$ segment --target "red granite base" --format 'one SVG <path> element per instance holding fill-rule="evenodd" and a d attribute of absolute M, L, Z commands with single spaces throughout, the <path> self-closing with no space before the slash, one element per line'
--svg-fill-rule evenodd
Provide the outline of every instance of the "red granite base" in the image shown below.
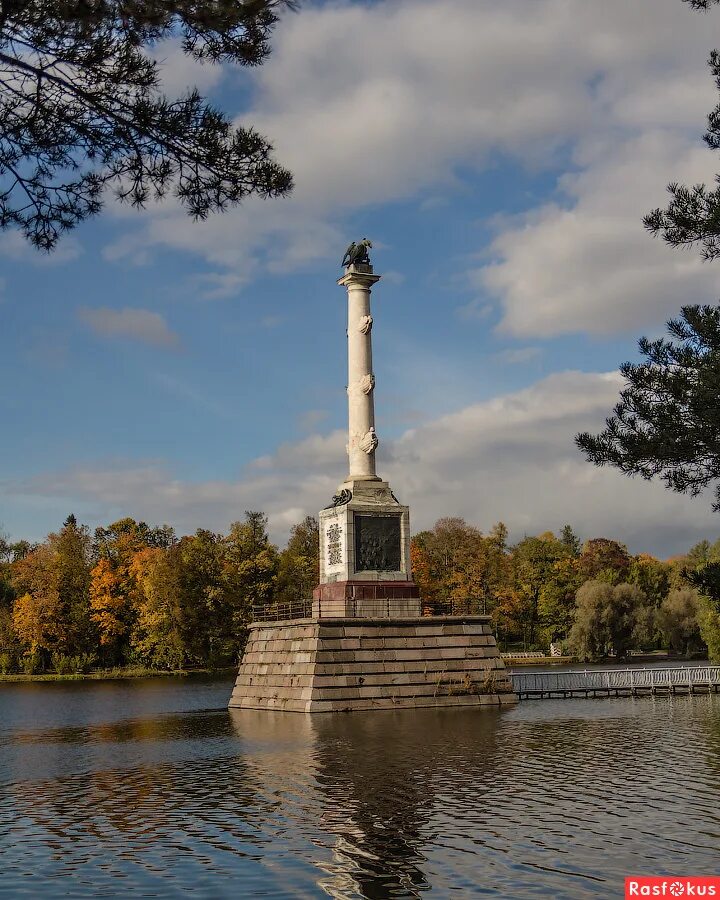
<path fill-rule="evenodd" d="M 412 581 L 371 581 L 347 580 L 320 584 L 313 590 L 313 600 L 328 601 L 355 600 L 399 600 L 420 599 L 419 587 Z"/>
<path fill-rule="evenodd" d="M 313 591 L 312 615 L 318 618 L 352 617 L 361 618 L 370 618 L 415 617 L 421 615 L 422 609 L 418 585 L 411 581 L 371 581 L 348 580 L 321 584 Z"/>

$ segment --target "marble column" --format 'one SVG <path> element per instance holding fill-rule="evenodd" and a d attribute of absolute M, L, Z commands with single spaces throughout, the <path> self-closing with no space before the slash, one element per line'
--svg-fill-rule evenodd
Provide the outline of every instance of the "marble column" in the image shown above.
<path fill-rule="evenodd" d="M 370 296 L 372 287 L 381 277 L 373 274 L 372 265 L 356 264 L 348 267 L 338 284 L 347 288 L 348 304 L 348 388 L 349 437 L 348 441 L 349 473 L 347 481 L 380 481 L 376 474 L 375 453 L 378 441 L 375 430 L 374 407 L 374 393 L 375 381 L 372 369 L 372 318 L 370 310 Z"/>

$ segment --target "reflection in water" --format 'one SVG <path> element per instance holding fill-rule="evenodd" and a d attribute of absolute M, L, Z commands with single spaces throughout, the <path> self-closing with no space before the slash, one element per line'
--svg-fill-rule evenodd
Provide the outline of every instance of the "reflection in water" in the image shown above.
<path fill-rule="evenodd" d="M 500 717 L 494 712 L 473 717 L 455 716 L 456 710 L 437 710 L 408 717 L 403 712 L 372 715 L 315 718 L 317 782 L 328 800 L 328 809 L 337 810 L 337 818 L 327 824 L 339 837 L 335 850 L 337 861 L 337 891 L 329 881 L 324 885 L 332 896 L 360 895 L 369 898 L 396 896 L 415 897 L 431 886 L 422 869 L 424 859 L 422 848 L 431 829 L 436 793 L 446 780 L 439 774 L 453 764 L 453 755 L 463 743 L 470 749 L 472 758 L 464 760 L 461 768 L 474 781 L 490 777 L 495 732 Z M 345 894 L 345 875 L 353 879 L 355 893 Z M 473 733 L 469 744 L 465 729 L 469 725 Z"/>
<path fill-rule="evenodd" d="M 716 869 L 719 835 L 720 697 L 668 698 L 524 703 L 511 711 L 429 710 L 314 716 L 223 709 L 232 683 L 148 682 L 114 687 L 79 684 L 57 692 L 52 685 L 31 691 L 2 687 L 0 695 L 0 895 L 73 896 L 239 896 L 367 898 L 437 896 L 557 897 L 568 898 L 620 896 L 625 874 L 710 874 Z"/>

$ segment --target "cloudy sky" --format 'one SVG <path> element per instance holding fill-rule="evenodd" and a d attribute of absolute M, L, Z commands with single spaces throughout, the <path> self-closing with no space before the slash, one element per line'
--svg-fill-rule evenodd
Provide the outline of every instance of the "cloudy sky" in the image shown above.
<path fill-rule="evenodd" d="M 295 174 L 296 190 L 289 200 L 252 202 L 203 224 L 192 223 L 172 202 L 139 214 L 117 207 L 66 237 L 52 257 L 40 256 L 13 233 L 0 235 L 0 435 L 0 522 L 13 537 L 41 538 L 71 511 L 92 526 L 129 515 L 189 532 L 200 526 L 223 530 L 249 508 L 268 512 L 274 537 L 282 542 L 293 522 L 325 505 L 345 474 L 345 309 L 338 262 L 351 238 L 371 237 L 375 270 L 384 276 L 373 295 L 379 471 L 410 506 L 415 530 L 448 515 L 462 515 L 485 531 L 502 519 L 516 538 L 571 523 L 582 537 L 620 537 L 636 552 L 675 553 L 720 531 L 709 497 L 692 500 L 587 464 L 573 446 L 578 429 L 600 430 L 621 386 L 616 366 L 635 355 L 639 335 L 657 335 L 682 304 L 713 302 L 720 294 L 720 265 L 703 263 L 695 252 L 673 251 L 643 231 L 642 214 L 664 202 L 667 182 L 713 181 L 718 162 L 700 141 L 706 115 L 718 98 L 704 60 L 720 40 L 720 13 L 700 15 L 678 0 L 389 0 L 306 3 L 300 13 L 287 16 L 276 33 L 272 57 L 256 72 L 191 65 L 171 44 L 160 48 L 168 93 L 196 84 L 242 122 L 254 125 L 273 141 L 278 159 Z"/>

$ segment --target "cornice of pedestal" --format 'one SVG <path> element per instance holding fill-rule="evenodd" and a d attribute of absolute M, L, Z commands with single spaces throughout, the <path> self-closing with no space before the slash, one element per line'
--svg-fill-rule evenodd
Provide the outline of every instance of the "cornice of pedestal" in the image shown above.
<path fill-rule="evenodd" d="M 353 265 L 346 268 L 344 276 L 339 279 L 337 283 L 341 286 L 349 286 L 355 284 L 370 287 L 380 280 L 382 276 L 373 274 L 372 266 L 366 265 Z"/>

